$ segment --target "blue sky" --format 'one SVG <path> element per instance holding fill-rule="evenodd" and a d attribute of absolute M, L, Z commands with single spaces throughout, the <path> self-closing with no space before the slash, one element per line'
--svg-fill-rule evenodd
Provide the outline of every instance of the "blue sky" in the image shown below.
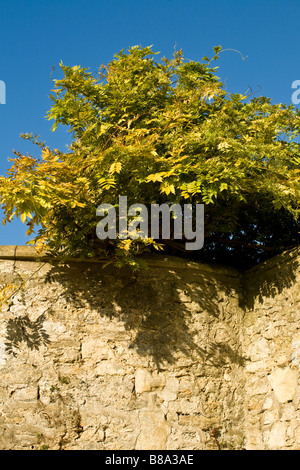
<path fill-rule="evenodd" d="M 225 49 L 234 49 L 241 52 L 223 51 L 217 64 L 220 68 L 218 74 L 231 92 L 245 92 L 250 86 L 253 91 L 260 89 L 259 94 L 270 97 L 274 103 L 282 102 L 291 105 L 292 82 L 300 79 L 300 65 L 299 61 L 300 41 L 299 28 L 300 0 L 205 0 L 52 0 L 0 0 L 0 79 L 6 83 L 6 105 L 0 104 L 0 174 L 4 175 L 10 164 L 7 159 L 13 156 L 12 149 L 27 153 L 37 152 L 33 145 L 20 139 L 20 133 L 30 132 L 40 135 L 50 147 L 63 149 L 70 141 L 70 137 L 63 128 L 51 133 L 51 123 L 44 118 L 51 105 L 49 94 L 52 87 L 50 77 L 52 66 L 56 67 L 53 78 L 59 77 L 59 64 L 61 60 L 67 65 L 82 65 L 96 72 L 101 64 L 110 61 L 119 50 L 135 45 L 147 46 L 151 45 L 164 56 L 171 57 L 175 47 L 183 50 L 185 58 L 200 61 L 204 55 L 211 56 L 214 46 L 220 45 Z M 0 225 L 0 244 L 26 244 L 26 228 L 19 220 L 4 227 Z"/>

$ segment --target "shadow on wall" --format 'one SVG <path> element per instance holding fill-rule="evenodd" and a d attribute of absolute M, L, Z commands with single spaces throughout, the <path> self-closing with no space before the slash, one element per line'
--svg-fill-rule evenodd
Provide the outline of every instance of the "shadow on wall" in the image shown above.
<path fill-rule="evenodd" d="M 228 363 L 243 364 L 244 359 L 238 352 L 239 346 L 238 339 L 227 340 L 233 336 L 235 318 L 231 311 L 226 311 L 228 299 L 232 293 L 232 278 L 229 282 L 231 289 L 226 284 L 226 274 L 222 273 L 218 276 L 215 272 L 187 269 L 150 268 L 142 273 L 134 274 L 126 269 L 117 270 L 114 268 L 82 263 L 71 263 L 67 266 L 53 267 L 46 278 L 47 283 L 59 283 L 63 288 L 63 295 L 68 305 L 80 308 L 88 308 L 99 313 L 99 317 L 106 317 L 112 320 L 116 319 L 124 324 L 126 330 L 130 331 L 132 340 L 129 347 L 135 349 L 140 356 L 152 358 L 159 370 L 167 364 L 174 364 L 180 355 L 198 363 L 202 360 L 206 365 L 221 366 Z M 216 323 L 228 330 L 224 341 L 215 337 Z M 239 277 L 236 275 L 235 283 L 239 286 Z"/>
<path fill-rule="evenodd" d="M 31 350 L 38 350 L 43 345 L 47 345 L 49 342 L 49 337 L 43 327 L 43 323 L 45 319 L 43 314 L 33 323 L 27 316 L 23 317 L 19 317 L 9 320 L 7 324 L 6 337 L 6 343 L 5 344 L 7 352 L 15 357 L 18 355 L 18 351 L 23 343 Z"/>
<path fill-rule="evenodd" d="M 243 278 L 243 289 L 244 293 L 240 304 L 241 308 L 251 310 L 253 309 L 256 301 L 258 301 L 262 305 L 266 299 L 273 298 L 282 293 L 284 289 L 292 287 L 296 282 L 297 274 L 300 268 L 299 259 L 300 253 L 300 249 L 298 246 L 297 248 L 284 253 L 273 258 L 253 268 L 246 272 Z"/>
<path fill-rule="evenodd" d="M 130 348 L 134 349 L 141 357 L 152 358 L 158 369 L 163 368 L 168 364 L 176 364 L 180 358 L 196 364 L 202 363 L 206 366 L 221 366 L 230 364 L 243 365 L 246 360 L 240 353 L 239 330 L 237 326 L 242 319 L 245 309 L 252 310 L 257 302 L 262 304 L 266 299 L 274 297 L 295 284 L 299 265 L 300 248 L 297 248 L 276 257 L 250 270 L 243 275 L 232 269 L 198 264 L 197 269 L 188 267 L 177 258 L 171 267 L 151 267 L 137 275 L 126 269 L 118 270 L 113 267 L 102 268 L 102 264 L 82 263 L 72 263 L 62 266 L 52 266 L 45 280 L 46 283 L 57 283 L 61 286 L 65 303 L 74 308 L 91 310 L 99 315 L 99 325 L 102 318 L 121 322 L 130 334 Z M 8 353 L 15 356 L 23 343 L 32 351 L 48 344 L 49 339 L 43 328 L 44 315 L 33 322 L 26 316 L 9 319 L 6 331 L 6 347 Z M 5 282 L 19 284 L 23 282 L 14 270 L 14 279 L 7 279 L 2 276 Z"/>

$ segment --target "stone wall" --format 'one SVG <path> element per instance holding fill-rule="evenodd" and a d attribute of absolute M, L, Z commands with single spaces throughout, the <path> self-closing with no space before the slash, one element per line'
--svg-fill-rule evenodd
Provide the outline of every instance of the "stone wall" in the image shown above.
<path fill-rule="evenodd" d="M 298 369 L 300 361 L 299 292 L 299 250 L 287 253 L 243 274 L 228 267 L 204 265 L 175 258 L 156 258 L 149 261 L 149 268 L 138 275 L 99 263 L 72 262 L 66 266 L 52 265 L 45 258 L 36 259 L 31 250 L 24 247 L 0 247 L 0 284 L 9 286 L 11 297 L 2 307 L 0 321 L 0 449 L 69 449 L 146 450 L 274 449 L 300 449 Z"/>
<path fill-rule="evenodd" d="M 248 359 L 245 369 L 246 386 L 245 391 L 245 401 L 247 408 L 245 427 L 245 435 L 248 449 L 295 449 L 300 450 L 300 411 L 299 376 L 300 354 L 300 263 L 299 249 L 277 257 L 249 271 L 246 275 L 244 281 L 245 315 L 243 333 L 243 352 Z"/>

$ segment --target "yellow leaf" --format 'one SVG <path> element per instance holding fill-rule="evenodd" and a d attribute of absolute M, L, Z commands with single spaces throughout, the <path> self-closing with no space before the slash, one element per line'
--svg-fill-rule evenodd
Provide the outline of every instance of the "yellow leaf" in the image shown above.
<path fill-rule="evenodd" d="M 168 194 L 172 193 L 175 194 L 175 188 L 173 184 L 171 184 L 163 183 L 161 186 L 161 192 L 163 192 L 168 195 Z"/>
<path fill-rule="evenodd" d="M 26 213 L 22 213 L 24 214 L 21 214 L 21 219 L 22 223 L 25 223 L 27 218 L 27 214 Z"/>
<path fill-rule="evenodd" d="M 111 174 L 116 173 L 120 173 L 122 168 L 122 164 L 121 162 L 117 162 L 112 164 L 109 171 Z"/>
<path fill-rule="evenodd" d="M 162 182 L 163 180 L 163 176 L 162 178 L 161 174 L 152 174 L 147 177 L 147 182 Z"/>

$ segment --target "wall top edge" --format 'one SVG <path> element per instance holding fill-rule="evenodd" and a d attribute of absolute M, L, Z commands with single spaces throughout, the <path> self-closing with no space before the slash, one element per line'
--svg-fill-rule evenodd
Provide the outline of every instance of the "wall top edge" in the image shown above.
<path fill-rule="evenodd" d="M 218 271 L 223 272 L 230 276 L 236 277 L 240 276 L 240 272 L 233 267 L 199 262 L 173 256 L 154 255 L 152 256 L 144 256 L 143 258 L 148 266 L 159 268 L 176 269 L 189 269 L 214 272 Z M 37 254 L 34 247 L 23 245 L 0 245 L 0 261 L 8 260 L 15 261 L 22 261 L 45 262 L 53 260 L 51 256 L 44 252 Z M 108 262 L 110 258 L 87 259 L 78 259 L 74 258 L 66 260 L 66 263 L 79 263 L 104 264 Z"/>
<path fill-rule="evenodd" d="M 255 266 L 246 271 L 246 274 L 252 274 L 256 272 L 261 272 L 266 271 L 270 269 L 272 269 L 276 266 L 280 266 L 290 262 L 295 262 L 299 257 L 300 259 L 300 247 L 297 247 L 286 251 L 271 258 Z"/>
<path fill-rule="evenodd" d="M 218 264 L 213 264 L 203 263 L 199 261 L 191 261 L 187 259 L 171 256 L 156 255 L 158 256 L 148 256 L 143 257 L 149 266 L 165 268 L 190 269 L 214 271 L 222 271 L 232 275 L 235 277 L 242 274 L 242 272 L 235 268 Z M 51 256 L 43 252 L 38 255 L 34 247 L 23 245 L 0 245 L 0 260 L 27 261 L 39 261 L 46 262 L 52 260 Z M 258 271 L 270 269 L 279 263 L 284 263 L 300 257 L 300 247 L 296 247 L 291 250 L 286 251 L 247 270 L 246 273 L 251 273 Z M 76 258 L 67 260 L 68 263 L 74 263 L 78 262 L 85 263 L 94 263 L 103 264 L 108 262 L 108 258 L 86 259 L 74 259 Z"/>

